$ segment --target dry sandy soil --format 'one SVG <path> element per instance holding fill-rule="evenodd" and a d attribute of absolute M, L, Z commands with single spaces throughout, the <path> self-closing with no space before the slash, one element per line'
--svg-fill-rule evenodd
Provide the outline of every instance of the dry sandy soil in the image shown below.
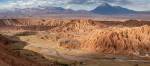
<path fill-rule="evenodd" d="M 39 19 L 29 18 L 27 19 L 0 19 L 0 66 L 150 66 L 150 21 L 139 21 L 135 20 L 121 21 L 102 21 L 87 19 Z"/>

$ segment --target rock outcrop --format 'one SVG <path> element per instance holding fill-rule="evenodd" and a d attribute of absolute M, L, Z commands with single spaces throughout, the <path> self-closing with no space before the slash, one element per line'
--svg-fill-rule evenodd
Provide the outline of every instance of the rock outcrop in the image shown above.
<path fill-rule="evenodd" d="M 98 29 L 91 31 L 87 37 L 85 39 L 87 40 L 84 40 L 81 46 L 81 48 L 83 48 L 87 50 L 103 53 L 109 54 L 113 53 L 111 54 L 121 54 L 130 55 L 130 54 L 134 55 L 138 55 L 149 54 L 150 50 L 150 26 L 146 26 L 148 25 L 144 26 L 138 27 L 127 28 L 129 27 L 121 28 L 114 28 L 102 30 Z"/>

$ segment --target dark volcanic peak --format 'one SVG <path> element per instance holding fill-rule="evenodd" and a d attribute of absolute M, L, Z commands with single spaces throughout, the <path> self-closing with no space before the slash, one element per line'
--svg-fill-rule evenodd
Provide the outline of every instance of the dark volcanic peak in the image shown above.
<path fill-rule="evenodd" d="M 99 14 L 108 14 L 106 15 L 113 14 L 131 14 L 135 13 L 135 11 L 125 8 L 124 8 L 120 6 L 113 6 L 107 3 L 104 3 L 102 4 L 93 10 L 91 12 Z"/>

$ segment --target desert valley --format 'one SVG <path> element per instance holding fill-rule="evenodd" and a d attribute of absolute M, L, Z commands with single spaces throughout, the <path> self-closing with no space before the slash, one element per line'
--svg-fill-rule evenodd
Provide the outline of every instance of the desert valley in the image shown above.
<path fill-rule="evenodd" d="M 0 64 L 3 66 L 117 66 L 115 65 L 124 66 L 149 66 L 150 64 L 150 46 L 150 22 L 148 21 L 129 20 L 125 21 L 101 21 L 89 19 L 49 19 L 25 18 L 23 19 L 0 19 Z"/>
<path fill-rule="evenodd" d="M 150 9 L 149 0 L 0 0 L 0 66 L 150 66 Z"/>

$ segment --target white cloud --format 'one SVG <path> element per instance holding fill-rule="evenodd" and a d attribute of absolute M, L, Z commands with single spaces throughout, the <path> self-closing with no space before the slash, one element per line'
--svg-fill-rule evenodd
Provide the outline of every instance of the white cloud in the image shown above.
<path fill-rule="evenodd" d="M 145 1 L 143 0 L 132 0 L 131 3 L 131 4 L 124 5 L 120 5 L 125 7 L 131 9 L 133 9 L 139 11 L 145 11 L 143 10 L 148 11 L 150 10 L 150 0 Z"/>
<path fill-rule="evenodd" d="M 7 3 L 0 3 L 1 7 L 0 9 L 7 9 L 20 8 L 30 8 L 37 7 L 41 5 L 41 6 L 52 5 L 56 3 L 60 4 L 61 3 L 63 2 L 60 0 L 61 1 L 51 0 L 14 0 L 16 1 L 11 1 Z"/>
<path fill-rule="evenodd" d="M 33 7 L 35 8 L 39 6 L 54 6 L 67 8 L 71 8 L 76 10 L 79 9 L 85 9 L 89 10 L 94 8 L 100 4 L 104 2 L 106 2 L 116 5 L 118 5 L 133 9 L 138 10 L 150 10 L 148 7 L 150 7 L 149 2 L 150 4 L 150 1 L 140 0 L 9 0 L 9 2 L 5 3 L 0 3 L 1 6 L 0 7 L 1 11 L 3 9 L 9 9 L 11 10 L 15 8 L 23 8 L 21 9 L 26 8 L 33 8 Z M 146 8 L 148 9 L 145 9 Z"/>

